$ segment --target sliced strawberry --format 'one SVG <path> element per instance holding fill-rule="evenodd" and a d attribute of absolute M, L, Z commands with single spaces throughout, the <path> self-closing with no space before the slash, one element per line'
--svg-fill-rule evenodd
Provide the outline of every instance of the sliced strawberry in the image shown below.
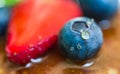
<path fill-rule="evenodd" d="M 76 4 L 69 0 L 70 1 L 62 0 L 22 0 L 25 2 L 23 2 L 13 9 L 12 17 L 10 23 L 8 31 L 8 39 L 7 44 L 6 51 L 10 60 L 11 61 L 17 64 L 23 65 L 31 61 L 30 60 L 30 59 L 39 57 L 40 56 L 46 52 L 50 47 L 55 46 L 53 45 L 57 43 L 57 35 L 60 30 L 65 23 L 66 22 L 72 18 L 79 16 L 83 15 L 82 14 L 79 9 L 77 5 L 78 4 Z"/>

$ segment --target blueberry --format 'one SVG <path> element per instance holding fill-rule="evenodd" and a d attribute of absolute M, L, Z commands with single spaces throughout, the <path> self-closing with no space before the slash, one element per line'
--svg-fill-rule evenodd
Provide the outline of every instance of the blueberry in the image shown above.
<path fill-rule="evenodd" d="M 110 20 L 103 20 L 99 22 L 99 25 L 102 30 L 106 30 L 110 28 L 111 26 L 111 24 Z"/>
<path fill-rule="evenodd" d="M 0 35 L 1 35 L 5 34 L 9 20 L 10 14 L 10 8 L 5 7 L 1 7 L 0 10 Z"/>
<path fill-rule="evenodd" d="M 103 42 L 103 38 L 101 29 L 100 28 L 94 21 L 95 20 L 85 17 L 79 17 L 81 18 L 77 17 L 79 18 L 75 18 L 66 23 L 64 27 L 62 29 L 59 34 L 58 42 L 62 52 L 66 57 L 73 60 L 77 60 L 79 61 L 88 59 L 94 56 L 98 51 L 101 47 Z"/>
<path fill-rule="evenodd" d="M 118 9 L 118 2 L 119 4 L 118 0 L 77 0 L 80 5 L 81 9 L 82 8 L 84 15 L 85 16 L 89 17 L 94 18 L 99 21 L 106 19 L 111 19 L 116 13 Z"/>

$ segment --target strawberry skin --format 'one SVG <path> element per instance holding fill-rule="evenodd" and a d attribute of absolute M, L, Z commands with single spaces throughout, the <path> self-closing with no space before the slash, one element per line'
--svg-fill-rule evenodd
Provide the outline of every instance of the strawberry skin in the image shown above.
<path fill-rule="evenodd" d="M 28 63 L 29 61 L 30 63 L 30 59 L 34 58 L 38 58 L 40 55 L 44 54 L 47 50 L 47 48 L 48 50 L 50 46 L 51 48 L 51 46 L 56 44 L 57 38 L 57 36 L 54 36 L 50 37 L 51 38 L 45 40 L 45 41 L 38 43 L 34 45 L 29 45 L 29 47 L 25 50 L 19 53 L 8 53 L 8 57 L 10 60 L 10 61 L 15 63 L 16 64 L 20 65 L 24 65 Z"/>
<path fill-rule="evenodd" d="M 24 65 L 30 62 L 30 59 L 38 58 L 39 57 L 45 53 L 50 47 L 54 46 L 57 42 L 57 34 L 58 34 L 60 30 L 66 22 L 72 18 L 79 16 L 83 15 L 82 14 L 79 7 L 78 8 L 77 4 L 76 4 L 69 0 L 70 1 L 62 0 L 26 0 L 22 2 L 21 3 L 13 9 L 12 16 L 9 26 L 8 33 L 7 44 L 6 49 L 7 55 L 10 61 L 14 62 L 15 63 L 20 65 Z"/>

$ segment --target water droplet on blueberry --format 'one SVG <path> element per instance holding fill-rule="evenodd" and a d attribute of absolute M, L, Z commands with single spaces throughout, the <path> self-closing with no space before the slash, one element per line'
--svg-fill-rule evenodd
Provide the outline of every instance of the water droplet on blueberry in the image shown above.
<path fill-rule="evenodd" d="M 74 47 L 70 47 L 70 51 L 73 51 L 74 49 Z"/>
<path fill-rule="evenodd" d="M 88 19 L 87 24 L 90 29 L 90 25 L 94 22 L 94 19 Z"/>
<path fill-rule="evenodd" d="M 89 39 L 90 37 L 90 33 L 87 31 L 83 30 L 81 33 L 81 37 L 84 39 Z"/>
<path fill-rule="evenodd" d="M 78 42 L 77 47 L 77 49 L 80 50 L 82 48 L 80 44 Z"/>

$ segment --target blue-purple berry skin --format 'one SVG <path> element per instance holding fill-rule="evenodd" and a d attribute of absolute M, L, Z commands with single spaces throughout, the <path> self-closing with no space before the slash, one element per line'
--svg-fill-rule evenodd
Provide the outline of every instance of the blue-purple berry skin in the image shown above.
<path fill-rule="evenodd" d="M 88 17 L 93 18 L 99 21 L 107 19 L 111 19 L 116 13 L 117 12 L 119 3 L 118 0 L 77 0 L 80 5 L 81 9 L 82 8 L 84 15 L 84 16 Z"/>
<path fill-rule="evenodd" d="M 4 35 L 6 32 L 7 27 L 9 22 L 10 14 L 10 8 L 4 7 L 0 7 L 0 35 Z"/>
<path fill-rule="evenodd" d="M 102 32 L 100 28 L 94 21 L 95 20 L 85 17 L 77 17 L 79 18 L 75 18 L 67 22 L 60 32 L 59 35 L 58 41 L 60 48 L 61 52 L 62 50 L 63 55 L 72 60 L 76 60 L 80 61 L 82 60 L 86 60 L 92 57 L 98 52 L 102 45 L 103 41 L 103 37 Z"/>

